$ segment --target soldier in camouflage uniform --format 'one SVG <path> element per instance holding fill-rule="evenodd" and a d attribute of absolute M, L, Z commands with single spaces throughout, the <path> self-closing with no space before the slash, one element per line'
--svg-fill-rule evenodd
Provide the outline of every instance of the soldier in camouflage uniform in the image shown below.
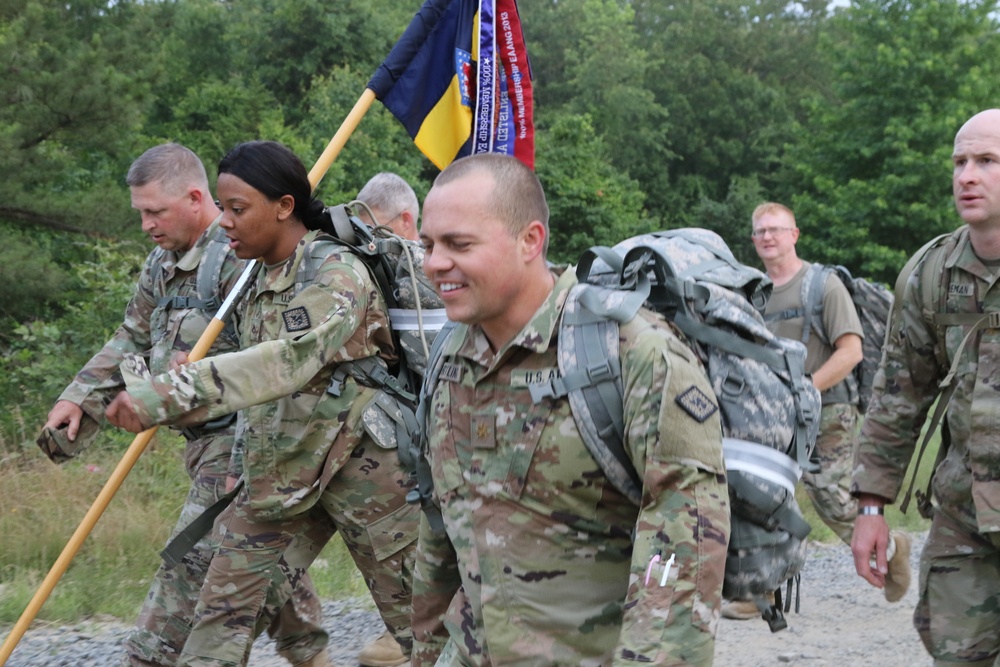
<path fill-rule="evenodd" d="M 885 503 L 895 501 L 929 408 L 940 395 L 939 383 L 948 371 L 944 363 L 955 363 L 955 392 L 945 412 L 952 444 L 935 470 L 933 492 L 938 505 L 921 559 L 918 602 L 913 621 L 935 665 L 1000 666 L 1000 329 L 992 322 L 977 331 L 966 325 L 932 324 L 925 303 L 941 304 L 934 311 L 956 315 L 1000 312 L 1000 142 L 1000 108 L 973 115 L 956 134 L 953 156 L 953 189 L 956 208 L 965 225 L 954 232 L 944 245 L 927 253 L 945 253 L 941 275 L 922 275 L 923 261 L 912 271 L 901 295 L 901 311 L 891 324 L 862 433 L 852 489 L 861 507 L 855 526 L 853 548 L 857 572 L 877 588 L 886 585 L 888 528 L 882 512 Z"/>
<path fill-rule="evenodd" d="M 145 380 L 143 366 L 130 359 L 121 366 L 129 390 L 107 408 L 108 419 L 135 432 L 153 423 L 183 424 L 241 410 L 233 472 L 242 475 L 243 484 L 233 504 L 215 522 L 222 542 L 211 563 L 197 608 L 197 619 L 178 665 L 233 667 L 246 664 L 253 638 L 265 627 L 334 532 L 338 530 L 370 589 L 385 622 L 408 653 L 410 600 L 409 577 L 419 511 L 405 501 L 408 477 L 398 462 L 392 425 L 384 410 L 395 403 L 365 369 L 367 363 L 384 367 L 396 361 L 383 298 L 363 262 L 319 229 L 330 222 L 320 202 L 312 198 L 305 167 L 287 148 L 274 142 L 249 142 L 233 149 L 219 164 L 218 194 L 224 209 L 221 224 L 240 258 L 261 257 L 264 265 L 248 295 L 240 351 L 207 359 Z"/>
<path fill-rule="evenodd" d="M 204 167 L 194 152 L 178 144 L 164 144 L 149 149 L 132 164 L 127 176 L 133 207 L 140 212 L 143 230 L 160 246 L 148 256 L 123 322 L 109 342 L 85 365 L 51 410 L 40 444 L 53 461 L 64 461 L 88 445 L 104 417 L 105 406 L 125 387 L 117 368 L 127 354 L 143 354 L 154 372 L 167 371 L 174 353 L 188 353 L 205 329 L 213 313 L 199 307 L 199 268 L 210 266 L 213 293 L 224 299 L 242 272 L 244 263 L 228 249 L 228 242 L 217 221 L 220 213 L 211 196 Z M 209 538 L 202 538 L 177 566 L 162 564 L 156 574 L 135 627 L 125 641 L 126 663 L 133 665 L 173 665 L 187 637 L 201 585 L 215 545 Z M 194 423 L 180 431 L 186 439 L 185 460 L 192 483 L 174 531 L 175 535 L 222 495 L 234 440 L 235 418 L 229 413 L 206 423 Z M 304 580 L 295 595 L 299 605 L 287 604 L 271 632 L 281 654 L 295 665 L 324 650 L 328 637 L 320 626 L 321 608 L 309 581 Z M 237 342 L 227 330 L 216 341 L 209 354 L 237 350 Z"/>
<path fill-rule="evenodd" d="M 402 177 L 390 172 L 380 172 L 371 178 L 358 194 L 357 200 L 366 203 L 376 220 L 371 219 L 364 207 L 359 207 L 358 216 L 367 224 L 372 225 L 377 224 L 387 226 L 397 235 L 406 239 L 415 240 L 419 238 L 417 230 L 420 212 L 418 199 L 412 188 Z"/>
<path fill-rule="evenodd" d="M 429 399 L 427 452 L 445 532 L 436 533 L 423 517 L 414 574 L 413 665 L 614 665 L 637 662 L 679 666 L 712 664 L 729 530 L 729 507 L 721 445 L 721 426 L 711 385 L 696 357 L 660 317 L 646 310 L 620 328 L 627 450 L 644 485 L 641 510 L 613 488 L 583 443 L 566 398 L 533 404 L 526 384 L 556 374 L 558 322 L 567 291 L 576 283 L 574 271 L 551 272 L 547 266 L 548 208 L 537 177 L 515 158 L 491 153 L 458 159 L 439 176 L 424 203 L 425 271 L 440 291 L 451 320 L 463 323 L 448 338 L 440 378 Z M 705 411 L 694 410 L 684 396 L 702 398 Z"/>
<path fill-rule="evenodd" d="M 797 256 L 796 247 L 799 232 L 793 212 L 781 203 L 768 202 L 757 206 L 752 215 L 752 241 L 775 287 L 764 312 L 768 328 L 778 336 L 803 341 L 807 347 L 806 371 L 822 397 L 819 432 L 813 454 L 820 469 L 802 474 L 802 481 L 819 517 L 845 544 L 850 545 L 857 508 L 856 500 L 850 495 L 850 480 L 856 449 L 859 415 L 856 385 L 848 383 L 855 366 L 863 360 L 862 344 L 863 330 L 850 294 L 839 278 L 831 272 L 827 277 L 822 294 L 820 321 L 821 331 L 817 331 L 812 313 L 804 313 L 803 284 L 808 288 L 813 278 L 812 265 Z M 740 620 L 759 618 L 759 613 L 752 601 L 734 601 L 723 606 L 722 617 Z M 804 317 L 811 321 L 808 339 L 803 337 Z"/>

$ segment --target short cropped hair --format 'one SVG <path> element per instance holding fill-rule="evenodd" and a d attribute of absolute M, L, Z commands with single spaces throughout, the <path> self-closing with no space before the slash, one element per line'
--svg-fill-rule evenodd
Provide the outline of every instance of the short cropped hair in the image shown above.
<path fill-rule="evenodd" d="M 159 183 L 164 189 L 172 194 L 179 194 L 188 187 L 194 185 L 206 192 L 210 192 L 207 174 L 203 163 L 193 151 L 177 143 L 166 143 L 149 148 L 133 162 L 126 175 L 126 182 L 129 187 L 143 186 L 152 183 Z"/>
<path fill-rule="evenodd" d="M 546 244 L 543 252 L 547 252 L 549 236 L 549 209 L 542 186 L 535 173 L 517 158 L 498 153 L 482 153 L 461 158 L 453 162 L 436 177 L 434 186 L 443 185 L 480 171 L 488 172 L 493 177 L 494 185 L 488 204 L 493 214 L 505 224 L 509 233 L 514 237 L 525 229 L 530 222 L 537 220 L 543 224 L 546 232 Z"/>
<path fill-rule="evenodd" d="M 766 202 L 757 206 L 753 212 L 751 218 L 752 222 L 756 222 L 761 217 L 765 215 L 780 213 L 784 213 L 791 217 L 793 225 L 795 225 L 795 216 L 791 209 L 782 204 L 774 202 Z"/>
<path fill-rule="evenodd" d="M 358 194 L 356 199 L 365 203 L 371 208 L 381 210 L 383 214 L 397 216 L 406 210 L 412 213 L 414 220 L 419 218 L 420 209 L 418 199 L 413 189 L 406 180 L 394 173 L 388 172 L 380 172 L 375 175 L 366 183 Z M 388 220 L 372 221 L 377 224 L 387 224 Z"/>

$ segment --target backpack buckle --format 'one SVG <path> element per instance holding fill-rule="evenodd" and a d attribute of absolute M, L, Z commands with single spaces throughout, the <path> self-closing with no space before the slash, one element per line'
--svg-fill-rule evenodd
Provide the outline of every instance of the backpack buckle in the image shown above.
<path fill-rule="evenodd" d="M 1000 328 L 1000 311 L 995 311 L 988 314 L 987 326 L 990 328 Z"/>

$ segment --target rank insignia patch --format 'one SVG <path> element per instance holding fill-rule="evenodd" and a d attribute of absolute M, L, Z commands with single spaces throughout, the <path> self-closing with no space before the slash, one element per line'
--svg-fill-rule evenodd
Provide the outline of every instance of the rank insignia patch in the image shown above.
<path fill-rule="evenodd" d="M 310 328 L 311 324 L 308 313 L 305 307 L 300 306 L 283 312 L 282 315 L 287 332 L 293 332 L 307 330 Z"/>
<path fill-rule="evenodd" d="M 675 402 L 686 412 L 693 418 L 701 424 L 710 417 L 719 409 L 710 396 L 706 394 L 696 386 L 693 385 L 675 398 Z"/>

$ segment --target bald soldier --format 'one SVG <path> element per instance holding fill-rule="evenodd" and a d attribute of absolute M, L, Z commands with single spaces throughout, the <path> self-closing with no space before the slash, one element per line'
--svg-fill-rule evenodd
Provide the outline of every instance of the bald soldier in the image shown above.
<path fill-rule="evenodd" d="M 718 413 L 692 415 L 677 398 L 685 391 L 699 391 L 707 399 L 715 397 L 702 365 L 659 316 L 644 310 L 620 329 L 624 398 L 625 448 L 643 484 L 643 504 L 639 509 L 613 487 L 584 445 L 565 398 L 533 403 L 525 379 L 557 368 L 557 325 L 567 293 L 576 283 L 574 271 L 551 271 L 547 265 L 548 205 L 535 173 L 514 158 L 492 153 L 458 159 L 439 175 L 425 201 L 421 237 L 426 247 L 424 270 L 442 296 L 450 320 L 460 323 L 444 343 L 442 371 L 427 400 L 427 454 L 444 529 L 436 533 L 426 515 L 422 519 L 413 583 L 413 666 L 602 665 L 637 662 L 679 666 L 712 664 L 729 532 L 729 512 Z"/>
<path fill-rule="evenodd" d="M 862 430 L 852 489 L 860 504 L 852 545 L 857 572 L 875 587 L 886 586 L 888 529 L 882 507 L 896 499 L 928 411 L 943 392 L 939 386 L 953 363 L 955 391 L 947 405 L 945 434 L 950 434 L 950 446 L 934 470 L 933 494 L 937 507 L 921 558 L 918 601 L 913 622 L 936 667 L 957 665 L 983 667 L 1000 665 L 1000 328 L 990 319 L 1000 308 L 1000 109 L 989 109 L 970 118 L 955 136 L 953 155 L 953 195 L 958 214 L 965 224 L 928 251 L 910 274 L 901 295 L 901 308 L 890 327 L 879 370 L 875 378 L 873 398 Z"/>

